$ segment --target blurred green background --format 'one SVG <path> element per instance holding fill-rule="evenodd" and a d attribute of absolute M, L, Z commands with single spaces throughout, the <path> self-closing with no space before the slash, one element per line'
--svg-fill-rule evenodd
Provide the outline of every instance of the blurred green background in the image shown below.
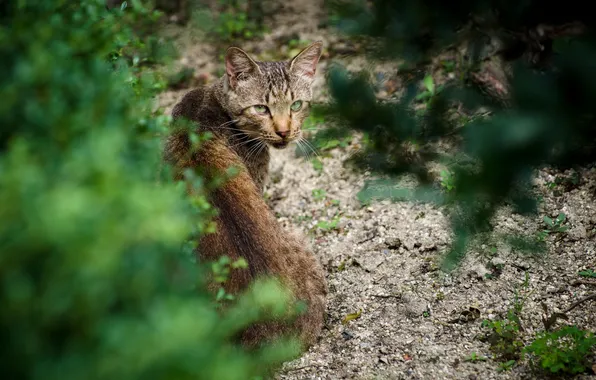
<path fill-rule="evenodd" d="M 212 212 L 205 198 L 205 185 L 200 177 L 189 175 L 187 182 L 194 187 L 195 195 L 188 199 L 185 183 L 173 183 L 167 175 L 159 176 L 162 137 L 167 130 L 168 118 L 152 113 L 152 96 L 164 88 L 151 68 L 154 63 L 166 63 L 167 51 L 151 31 L 161 14 L 135 1 L 108 11 L 103 1 L 72 2 L 55 0 L 3 2 L 0 29 L 0 91 L 3 99 L 0 103 L 0 304 L 1 366 L 4 377 L 11 379 L 184 379 L 248 379 L 266 374 L 271 367 L 297 354 L 297 346 L 290 340 L 247 353 L 234 343 L 234 334 L 269 311 L 282 309 L 286 297 L 275 283 L 262 283 L 220 314 L 221 302 L 205 290 L 205 268 L 196 266 L 192 257 L 192 244 L 184 242 L 205 232 Z M 230 264 L 224 261 L 214 268 L 224 273 Z"/>

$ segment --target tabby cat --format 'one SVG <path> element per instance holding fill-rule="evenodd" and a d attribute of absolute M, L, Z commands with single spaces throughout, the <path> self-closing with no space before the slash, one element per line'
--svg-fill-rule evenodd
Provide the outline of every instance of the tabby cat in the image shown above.
<path fill-rule="evenodd" d="M 269 147 L 281 149 L 301 137 L 301 126 L 308 113 L 312 92 L 311 88 L 322 49 L 322 42 L 315 42 L 289 61 L 259 62 L 237 47 L 229 47 L 225 59 L 226 74 L 211 86 L 192 90 L 173 109 L 173 119 L 185 118 L 197 123 L 199 132 L 210 131 L 213 137 L 195 152 L 191 152 L 189 139 L 186 133 L 177 133 L 170 136 L 166 144 L 165 157 L 176 169 L 178 177 L 183 169 L 200 167 L 211 173 L 221 172 L 232 166 L 239 168 L 241 172 L 211 194 L 211 203 L 220 211 L 216 218 L 217 232 L 201 237 L 198 255 L 204 260 L 215 260 L 221 255 L 229 255 L 232 259 L 243 257 L 248 262 L 249 270 L 234 270 L 227 284 L 227 291 L 233 294 L 245 290 L 254 279 L 263 275 L 275 275 L 291 290 L 295 298 L 306 303 L 308 309 L 290 325 L 270 323 L 251 326 L 241 337 L 246 345 L 254 345 L 282 333 L 296 333 L 306 348 L 314 342 L 321 331 L 325 309 L 327 289 L 322 269 L 305 243 L 282 228 L 263 198 L 263 187 L 267 177 L 270 158 Z"/>

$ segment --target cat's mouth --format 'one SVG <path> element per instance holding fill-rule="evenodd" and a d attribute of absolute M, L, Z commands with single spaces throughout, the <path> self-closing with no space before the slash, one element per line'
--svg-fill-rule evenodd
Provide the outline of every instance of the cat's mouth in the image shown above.
<path fill-rule="evenodd" d="M 289 145 L 290 141 L 283 140 L 285 141 L 276 142 L 272 142 L 271 144 L 274 148 L 279 149 L 283 149 L 287 147 Z"/>

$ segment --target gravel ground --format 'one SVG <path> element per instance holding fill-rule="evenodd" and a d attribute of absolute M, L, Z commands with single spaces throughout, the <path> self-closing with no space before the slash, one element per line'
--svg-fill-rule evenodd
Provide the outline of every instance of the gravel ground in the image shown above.
<path fill-rule="evenodd" d="M 350 144 L 321 155 L 322 168 L 315 169 L 310 161 L 297 157 L 293 148 L 273 152 L 270 182 L 266 188 L 266 197 L 283 225 L 289 229 L 298 229 L 309 238 L 315 253 L 327 271 L 329 289 L 327 326 L 318 343 L 300 358 L 285 365 L 276 377 L 282 379 L 513 379 L 545 377 L 531 372 L 527 362 L 522 362 L 507 371 L 499 371 L 499 362 L 493 359 L 488 344 L 478 339 L 487 330 L 481 327 L 481 321 L 503 318 L 513 306 L 517 295 L 525 301 L 520 315 L 526 341 L 543 329 L 543 302 L 550 311 L 564 309 L 596 288 L 590 285 L 575 284 L 580 270 L 596 269 L 596 167 L 583 168 L 573 172 L 539 171 L 535 180 L 536 190 L 543 196 L 539 216 L 523 217 L 504 207 L 494 219 L 495 234 L 474 246 L 458 269 L 449 274 L 439 271 L 440 255 L 452 239 L 445 210 L 424 204 L 376 202 L 363 206 L 354 198 L 370 174 L 353 171 L 344 161 L 359 147 L 357 137 Z M 325 41 L 328 50 L 321 63 L 317 81 L 317 100 L 325 101 L 324 75 L 330 51 L 350 51 L 350 47 L 327 29 L 318 29 L 322 15 L 322 4 L 312 1 L 284 3 L 269 22 L 272 32 L 260 40 L 239 44 L 246 50 L 260 57 L 285 57 L 295 53 L 282 43 L 291 39 Z M 173 29 L 167 32 L 177 39 L 182 55 L 176 64 L 196 68 L 198 81 L 211 82 L 220 66 L 217 56 L 226 48 L 209 45 L 180 30 Z M 546 250 L 532 256 L 494 237 L 500 234 L 523 234 L 534 236 L 545 227 L 542 220 L 545 215 L 555 217 L 562 212 L 567 216 L 568 232 L 546 236 Z M 587 302 L 572 310 L 566 323 L 596 331 L 596 302 Z M 354 69 L 372 67 L 377 72 L 390 73 L 391 65 L 371 66 L 362 58 L 348 53 L 333 57 Z M 159 105 L 169 111 L 188 89 L 165 92 L 160 99 Z M 580 179 L 557 185 L 552 184 L 558 178 L 574 178 Z M 488 358 L 481 361 L 465 360 L 474 353 Z M 360 316 L 344 324 L 342 320 L 354 312 Z M 583 379 L 595 379 L 594 375 L 579 375 Z"/>

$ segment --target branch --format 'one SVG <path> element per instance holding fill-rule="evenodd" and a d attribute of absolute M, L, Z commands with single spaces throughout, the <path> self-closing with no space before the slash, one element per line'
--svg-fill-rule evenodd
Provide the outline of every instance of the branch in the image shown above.
<path fill-rule="evenodd" d="M 592 286 L 596 286 L 596 281 L 581 280 L 577 280 L 571 283 L 572 286 L 587 285 Z"/>
<path fill-rule="evenodd" d="M 596 300 L 596 293 L 592 293 L 594 294 L 590 294 L 577 301 L 567 308 L 563 313 L 567 313 L 569 312 L 581 304 L 587 301 L 592 300 Z"/>

